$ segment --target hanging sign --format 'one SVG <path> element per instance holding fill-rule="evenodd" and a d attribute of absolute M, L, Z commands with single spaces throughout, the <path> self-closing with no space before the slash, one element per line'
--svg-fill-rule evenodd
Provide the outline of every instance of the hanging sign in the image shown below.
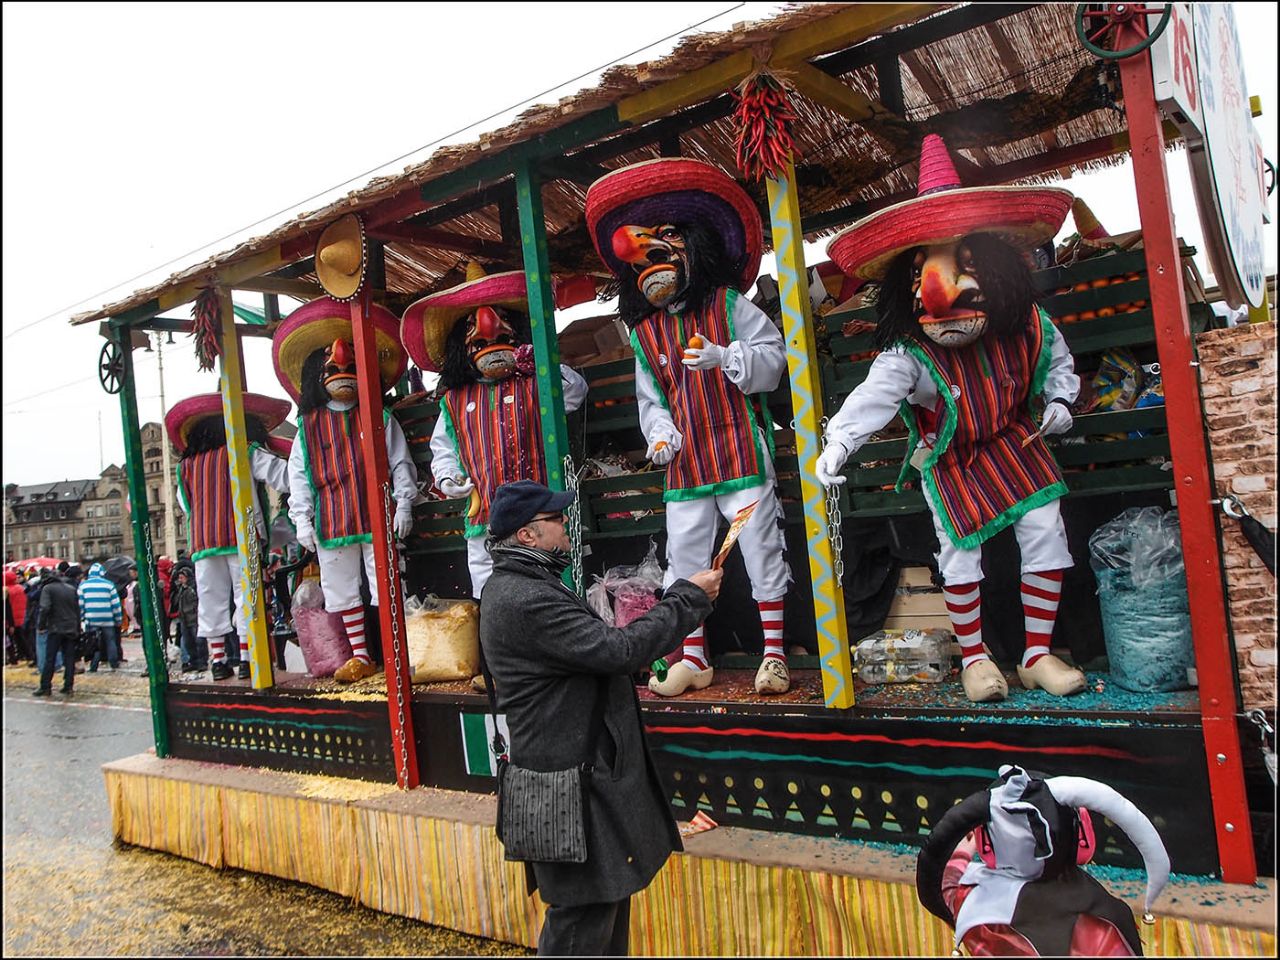
<path fill-rule="evenodd" d="M 1203 125 L 1191 3 L 1173 3 L 1170 18 L 1165 30 L 1151 48 L 1151 57 L 1155 96 L 1158 105 L 1177 126 L 1187 144 L 1197 143 L 1202 139 Z M 1159 15 L 1152 15 L 1147 18 L 1151 29 L 1158 20 Z"/>
<path fill-rule="evenodd" d="M 1196 142 L 1188 141 L 1188 157 L 1206 251 L 1225 301 L 1230 307 L 1261 306 L 1265 287 L 1264 250 L 1266 205 L 1261 164 L 1247 91 L 1238 34 L 1231 3 L 1194 3 L 1192 11 L 1194 57 L 1198 82 L 1197 99 L 1202 121 L 1203 137 Z"/>

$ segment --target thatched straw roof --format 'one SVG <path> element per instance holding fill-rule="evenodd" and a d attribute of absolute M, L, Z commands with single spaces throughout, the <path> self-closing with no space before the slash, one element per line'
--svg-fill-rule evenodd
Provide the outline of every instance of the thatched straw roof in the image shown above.
<path fill-rule="evenodd" d="M 1119 82 L 1075 40 L 1071 5 L 976 5 L 922 6 L 920 20 L 812 62 L 851 89 L 892 106 L 892 84 L 882 93 L 879 71 L 897 64 L 901 90 L 900 114 L 858 124 L 796 92 L 797 175 L 807 236 L 812 239 L 914 190 L 919 141 L 928 132 L 941 132 L 957 155 L 962 175 L 973 183 L 1042 178 L 1067 170 L 1114 162 L 1107 139 L 1125 131 L 1124 115 L 1113 106 Z M 687 38 L 669 55 L 655 62 L 612 67 L 595 87 L 552 104 L 530 108 L 509 125 L 464 145 L 444 147 L 397 175 L 378 178 L 350 194 L 115 303 L 73 319 L 78 324 L 119 314 L 178 286 L 282 244 L 292 244 L 302 264 L 287 273 L 303 279 L 315 234 L 340 214 L 364 211 L 491 157 L 509 146 L 530 141 L 638 93 L 743 50 L 752 50 L 783 33 L 847 11 L 844 4 L 801 5 L 771 19 Z M 479 241 L 478 250 L 462 251 L 416 241 L 387 240 L 385 248 L 387 302 L 394 310 L 420 294 L 460 281 L 464 259 L 519 268 L 520 248 L 504 246 L 500 207 L 490 199 L 489 205 L 466 204 L 447 219 L 433 218 L 432 227 Z M 571 151 L 567 172 L 545 184 L 543 195 L 553 272 L 601 272 L 582 223 L 587 171 L 613 168 L 660 155 L 659 143 L 642 143 L 632 128 Z M 735 170 L 729 96 L 722 93 L 680 112 L 680 153 Z M 1063 158 L 1055 169 L 1038 160 L 1047 154 Z M 764 209 L 764 188 L 749 184 L 750 190 Z M 487 186 L 488 199 L 505 187 Z M 628 146 L 617 154 L 610 144 Z"/>

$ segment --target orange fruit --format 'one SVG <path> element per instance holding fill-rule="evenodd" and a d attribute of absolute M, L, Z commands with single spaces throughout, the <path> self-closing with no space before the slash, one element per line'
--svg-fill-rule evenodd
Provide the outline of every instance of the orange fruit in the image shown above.
<path fill-rule="evenodd" d="M 1083 321 L 1086 320 L 1096 319 L 1098 315 L 1096 311 L 1092 310 L 1081 311 L 1079 315 L 1079 320 Z"/>
<path fill-rule="evenodd" d="M 1132 272 L 1125 275 L 1124 279 L 1127 281 L 1134 281 L 1142 279 L 1141 273 L 1137 272 Z"/>
<path fill-rule="evenodd" d="M 1071 288 L 1073 292 L 1081 292 L 1090 289 L 1090 284 L 1086 281 L 1082 281 L 1077 283 Z"/>
<path fill-rule="evenodd" d="M 1107 286 L 1112 282 L 1109 278 L 1100 278 L 1090 281 L 1089 288 L 1099 288 Z"/>
<path fill-rule="evenodd" d="M 1115 307 L 1103 307 L 1098 309 L 1097 314 L 1098 317 L 1106 317 L 1115 315 L 1117 311 Z"/>
<path fill-rule="evenodd" d="M 1072 323 L 1079 320 L 1079 314 L 1075 313 L 1060 316 L 1058 319 L 1060 323 Z"/>

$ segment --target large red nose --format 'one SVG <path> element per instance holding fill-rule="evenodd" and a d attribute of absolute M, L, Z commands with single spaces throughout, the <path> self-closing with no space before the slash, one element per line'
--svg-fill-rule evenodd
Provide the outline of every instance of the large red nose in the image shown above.
<path fill-rule="evenodd" d="M 346 341 L 341 339 L 336 339 L 330 349 L 330 355 L 329 362 L 336 367 L 340 369 L 345 369 L 352 365 L 354 361 L 353 351 Z"/>
<path fill-rule="evenodd" d="M 491 342 L 497 337 L 500 331 L 502 321 L 499 315 L 492 307 L 482 306 L 476 311 L 476 338 Z"/>
<path fill-rule="evenodd" d="M 922 269 L 919 292 L 920 299 L 927 315 L 935 317 L 942 317 L 947 315 L 960 292 L 953 276 L 938 264 L 927 262 Z"/>

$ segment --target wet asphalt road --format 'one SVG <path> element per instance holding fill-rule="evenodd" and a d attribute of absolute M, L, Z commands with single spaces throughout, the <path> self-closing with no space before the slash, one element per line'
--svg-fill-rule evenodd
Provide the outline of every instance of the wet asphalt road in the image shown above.
<path fill-rule="evenodd" d="M 462 935 L 350 904 L 345 898 L 309 886 L 233 870 L 216 870 L 187 860 L 114 843 L 101 763 L 145 751 L 154 745 L 140 657 L 115 674 L 79 675 L 70 701 L 56 692 L 46 701 L 30 697 L 38 682 L 33 669 L 7 666 L 4 673 L 3 953 L 7 956 L 325 956 L 518 955 L 528 952 L 506 944 Z"/>

